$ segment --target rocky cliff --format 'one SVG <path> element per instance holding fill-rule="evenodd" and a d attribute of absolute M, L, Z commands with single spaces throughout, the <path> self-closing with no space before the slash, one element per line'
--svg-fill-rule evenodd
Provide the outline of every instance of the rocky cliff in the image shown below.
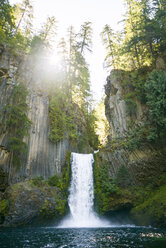
<path fill-rule="evenodd" d="M 164 181 L 166 176 L 166 153 L 165 146 L 161 143 L 150 142 L 147 138 L 150 129 L 148 107 L 145 101 L 140 100 L 139 95 L 136 95 L 132 83 L 124 78 L 125 72 L 114 70 L 107 79 L 105 87 L 106 98 L 105 99 L 105 110 L 106 116 L 109 122 L 110 130 L 108 142 L 95 157 L 95 189 L 96 209 L 102 214 L 109 214 L 113 216 L 116 211 L 128 211 L 131 219 L 136 223 L 140 225 L 152 225 L 165 226 L 164 210 L 166 206 L 166 198 L 163 193 L 165 185 Z M 131 74 L 129 74 L 128 80 L 130 79 Z M 160 206 L 157 211 L 157 205 Z"/>
<path fill-rule="evenodd" d="M 46 224 L 47 221 L 56 221 L 67 212 L 67 204 L 68 190 L 70 179 L 70 166 L 69 139 L 65 138 L 58 142 L 51 142 L 49 138 L 50 130 L 48 89 L 50 69 L 45 58 L 37 58 L 34 56 L 17 53 L 13 54 L 11 50 L 2 46 L 0 49 L 0 225 L 9 226 L 15 226 L 35 223 Z M 27 144 L 24 152 L 20 151 L 19 156 L 20 162 L 17 166 L 14 161 L 13 152 L 10 145 L 11 141 L 11 133 L 9 122 L 10 115 L 8 113 L 9 109 L 13 111 L 12 123 L 12 127 L 17 124 L 17 133 L 21 133 L 25 125 L 18 121 L 20 117 L 23 122 L 22 114 L 31 124 L 27 129 L 28 135 L 23 136 L 23 144 Z M 17 92 L 17 98 L 13 104 L 13 96 L 17 87 L 23 82 L 24 88 L 20 89 L 28 92 L 21 103 Z M 22 105 L 27 106 L 26 113 L 22 112 Z M 45 77 L 47 78 L 47 83 L 42 79 Z M 15 144 L 17 151 L 17 138 Z M 18 123 L 21 123 L 19 128 Z"/>
<path fill-rule="evenodd" d="M 61 168 L 65 159 L 66 150 L 69 149 L 69 143 L 67 139 L 54 143 L 50 142 L 49 137 L 49 117 L 48 113 L 49 109 L 49 101 L 48 96 L 45 90 L 46 86 L 42 83 L 42 73 L 43 69 L 40 63 L 36 66 L 33 62 L 33 58 L 22 54 L 12 55 L 10 51 L 1 46 L 0 63 L 0 108 L 1 112 L 0 121 L 0 166 L 9 176 L 9 182 L 13 183 L 24 180 L 26 178 L 30 178 L 38 176 L 41 176 L 46 179 L 55 174 L 61 173 Z M 23 156 L 21 165 L 19 169 L 14 168 L 11 153 L 8 146 L 8 131 L 5 127 L 5 117 L 4 110 L 5 106 L 9 104 L 11 100 L 10 100 L 14 87 L 20 82 L 24 82 L 29 91 L 27 101 L 29 109 L 28 112 L 28 116 L 32 123 L 31 127 L 29 131 L 29 136 L 24 139 L 28 147 L 25 155 Z"/>
<path fill-rule="evenodd" d="M 136 99 L 132 104 L 135 105 L 135 109 L 136 109 L 134 114 L 130 112 L 127 102 L 125 99 L 125 93 L 126 89 L 122 82 L 123 82 L 123 75 L 122 71 L 114 70 L 107 79 L 107 82 L 105 86 L 105 92 L 106 96 L 105 101 L 105 110 L 106 116 L 109 122 L 110 130 L 109 138 L 109 142 L 102 153 L 103 159 L 110 161 L 112 167 L 111 172 L 113 177 L 116 175 L 121 165 L 124 165 L 131 168 L 131 172 L 134 179 L 135 177 L 135 173 L 132 164 L 137 161 L 145 159 L 146 160 L 148 156 L 151 152 L 152 147 L 148 147 L 140 146 L 139 148 L 132 151 L 125 146 L 124 145 L 126 141 L 126 136 L 131 128 L 131 124 L 135 125 L 142 124 L 146 117 L 145 113 L 146 111 L 146 106 Z M 130 82 L 127 83 L 130 84 Z"/>
<path fill-rule="evenodd" d="M 129 168 L 132 174 L 133 180 L 136 176 L 136 167 L 134 167 L 134 163 L 138 163 L 141 164 L 141 161 L 147 163 L 147 161 L 151 161 L 150 164 L 153 164 L 152 159 L 153 155 L 158 157 L 166 152 L 164 146 L 159 145 L 157 146 L 153 146 L 153 141 L 152 143 L 148 142 L 144 137 L 149 130 L 144 130 L 140 132 L 141 127 L 145 128 L 144 126 L 148 118 L 148 107 L 145 102 L 140 100 L 138 95 L 134 95 L 130 100 L 125 96 L 131 95 L 132 91 L 135 91 L 130 82 L 130 81 L 124 83 L 124 75 L 123 71 L 113 70 L 107 80 L 105 87 L 105 92 L 106 96 L 105 101 L 105 110 L 106 116 L 109 122 L 110 128 L 109 141 L 107 145 L 104 149 L 104 155 L 105 159 L 110 160 L 112 165 L 112 174 L 115 176 L 119 168 L 119 166 L 124 165 Z M 140 141 L 134 138 L 138 136 L 140 136 Z M 135 143 L 138 141 L 138 144 Z"/>
<path fill-rule="evenodd" d="M 130 111 L 127 99 L 125 99 L 126 87 L 122 82 L 123 82 L 123 71 L 113 70 L 110 75 L 110 76 L 107 77 L 107 82 L 105 86 L 105 92 L 106 96 L 105 101 L 105 113 L 110 125 L 110 132 L 111 139 L 119 138 L 125 136 L 126 132 L 129 130 L 131 122 L 140 123 L 145 118 L 144 114 L 146 109 L 145 105 L 141 104 L 136 98 L 134 103 L 132 103 L 136 110 L 134 114 Z M 130 84 L 130 82 L 127 83 Z"/>

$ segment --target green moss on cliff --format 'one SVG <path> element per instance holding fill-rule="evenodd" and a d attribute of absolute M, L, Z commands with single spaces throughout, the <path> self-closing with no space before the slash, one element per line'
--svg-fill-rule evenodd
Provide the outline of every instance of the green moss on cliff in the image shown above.
<path fill-rule="evenodd" d="M 9 149 L 12 153 L 13 163 L 17 169 L 20 166 L 21 154 L 25 153 L 27 148 L 26 144 L 23 140 L 23 138 L 29 134 L 28 131 L 30 127 L 31 123 L 27 115 L 28 107 L 27 102 L 26 104 L 26 99 L 28 95 L 28 91 L 26 87 L 23 83 L 21 83 L 15 86 L 14 85 L 13 93 L 10 99 L 10 103 L 4 108 L 4 113 L 6 116 L 6 122 L 4 125 L 4 132 L 7 128 L 9 135 Z"/>
<path fill-rule="evenodd" d="M 68 196 L 68 190 L 70 182 L 71 172 L 71 167 L 70 165 L 71 153 L 67 151 L 66 156 L 65 163 L 62 169 L 62 174 L 58 175 L 55 174 L 55 175 L 51 177 L 47 180 L 46 181 L 42 179 L 42 177 L 35 178 L 31 180 L 35 186 L 39 186 L 37 187 L 42 188 L 46 187 L 52 189 L 50 188 L 54 188 L 56 189 L 56 193 L 54 196 L 55 203 L 55 207 L 53 209 L 52 205 L 48 199 L 45 199 L 44 203 L 40 210 L 41 214 L 45 216 L 46 217 L 50 217 L 50 216 L 54 217 L 59 218 L 66 214 L 68 210 L 68 206 L 67 202 Z"/>
<path fill-rule="evenodd" d="M 132 197 L 131 193 L 126 187 L 120 188 L 119 185 L 123 184 L 123 186 L 127 186 L 128 182 L 127 182 L 126 178 L 128 178 L 128 174 L 124 173 L 124 171 L 120 170 L 118 176 L 115 180 L 114 178 L 110 176 L 111 170 L 110 172 L 110 167 L 107 161 L 105 160 L 103 161 L 96 153 L 95 157 L 94 172 L 94 176 L 95 198 L 95 207 L 98 213 L 103 214 L 103 215 L 108 213 L 112 211 L 119 210 L 125 208 L 130 208 L 130 207 L 132 203 Z"/>
<path fill-rule="evenodd" d="M 117 71 L 111 76 L 118 78 L 117 80 L 119 81 L 122 88 L 122 95 L 125 101 L 127 110 L 129 116 L 127 126 L 128 124 L 127 132 L 123 133 L 123 137 L 117 138 L 113 141 L 120 147 L 122 143 L 125 148 L 131 151 L 138 149 L 142 146 L 161 147 L 165 146 L 166 124 L 165 114 L 166 112 L 166 71 L 162 70 L 157 70 L 151 67 L 143 67 L 137 70 L 129 71 Z M 137 117 L 138 113 L 138 107 L 141 105 L 143 112 L 141 117 Z M 108 112 L 109 106 L 106 100 L 106 111 Z M 111 119 L 111 113 L 108 113 L 109 117 L 107 118 Z M 109 92 L 105 92 L 108 94 L 109 98 Z M 106 87 L 109 88 L 109 85 Z"/>
<path fill-rule="evenodd" d="M 62 169 L 62 174 L 60 175 L 56 175 L 56 174 L 48 179 L 46 182 L 47 182 L 49 186 L 58 187 L 58 188 L 61 192 L 63 194 L 64 198 L 68 197 L 68 190 L 70 182 L 71 174 L 71 164 L 70 166 L 71 153 L 68 151 L 67 150 L 66 156 L 65 163 Z"/>
<path fill-rule="evenodd" d="M 9 208 L 9 201 L 5 199 L 3 199 L 0 203 L 0 214 L 4 216 L 6 216 L 8 212 Z"/>
<path fill-rule="evenodd" d="M 58 142 L 65 138 L 69 137 L 74 140 L 77 138 L 76 129 L 76 124 L 74 120 L 75 118 L 75 112 L 69 96 L 67 98 L 66 94 L 67 94 L 65 89 L 61 89 L 60 87 L 56 87 L 56 89 L 50 95 L 49 113 L 50 119 L 51 128 L 50 135 L 49 137 L 52 142 Z"/>
<path fill-rule="evenodd" d="M 56 221 L 60 219 L 67 211 L 66 203 L 67 199 L 58 187 L 50 187 L 46 181 L 39 186 L 34 186 L 30 180 L 25 182 L 19 183 L 8 189 L 8 198 L 3 200 L 0 205 L 1 214 L 5 217 L 5 215 L 8 219 L 4 218 L 5 226 L 16 226 L 41 223 L 42 224 L 48 223 L 50 221 Z"/>
<path fill-rule="evenodd" d="M 0 168 L 0 192 L 4 192 L 8 186 L 8 174 L 4 172 L 2 168 Z"/>
<path fill-rule="evenodd" d="M 50 124 L 51 128 L 49 138 L 54 143 L 61 141 L 63 139 L 70 139 L 70 143 L 75 147 L 77 147 L 78 151 L 83 152 L 87 152 L 88 148 L 92 147 L 97 150 L 98 144 L 98 137 L 95 132 L 95 123 L 96 119 L 93 111 L 90 111 L 85 108 L 80 106 L 72 101 L 66 86 L 61 88 L 57 87 L 51 92 L 49 97 L 50 99 L 49 110 Z"/>
<path fill-rule="evenodd" d="M 95 205 L 96 209 L 99 213 L 104 215 L 111 214 L 115 211 L 122 211 L 127 210 L 130 212 L 130 216 L 136 224 L 141 225 L 151 225 L 155 226 L 166 227 L 166 179 L 164 157 L 160 155 L 160 159 L 164 159 L 159 164 L 159 160 L 158 156 L 152 156 L 151 160 L 135 162 L 135 168 L 132 167 L 132 170 L 134 170 L 135 176 L 134 182 L 130 174 L 130 169 L 123 165 L 120 166 L 113 178 L 112 173 L 112 165 L 107 161 L 100 157 L 100 154 L 96 154 L 95 157 L 94 173 L 95 193 Z"/>
<path fill-rule="evenodd" d="M 158 184 L 163 183 L 164 183 L 164 185 L 152 187 L 152 185 L 149 185 L 145 188 L 137 188 L 135 192 L 135 196 L 134 207 L 131 211 L 131 214 L 135 222 L 140 225 L 151 225 L 163 227 L 166 227 L 166 188 L 165 181 L 166 177 L 164 174 L 163 178 L 158 181 Z"/>
<path fill-rule="evenodd" d="M 42 177 L 37 177 L 32 179 L 28 181 L 18 183 L 8 188 L 5 195 L 7 197 L 1 201 L 0 206 L 0 214 L 3 218 L 5 226 L 14 226 L 34 224 L 45 224 L 51 222 L 56 222 L 63 216 L 67 213 L 68 209 L 67 198 L 68 200 L 68 189 L 70 181 L 71 172 L 70 165 L 70 152 L 67 152 L 66 157 L 66 161 L 62 169 L 62 173 L 59 175 L 55 175 L 45 181 Z"/>

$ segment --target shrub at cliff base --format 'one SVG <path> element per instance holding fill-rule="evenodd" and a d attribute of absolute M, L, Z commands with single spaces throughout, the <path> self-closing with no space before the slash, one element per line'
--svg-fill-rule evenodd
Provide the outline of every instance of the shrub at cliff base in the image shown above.
<path fill-rule="evenodd" d="M 159 187 L 158 189 L 153 192 L 154 191 L 151 191 L 150 196 L 146 199 L 140 204 L 135 207 L 131 210 L 131 214 L 133 218 L 134 221 L 139 225 L 151 225 L 155 226 L 166 227 L 166 185 Z"/>
<path fill-rule="evenodd" d="M 67 213 L 68 209 L 67 201 L 68 197 L 68 189 L 70 181 L 71 172 L 70 165 L 70 152 L 67 152 L 66 157 L 66 161 L 62 168 L 62 173 L 59 175 L 55 175 L 51 177 L 47 180 L 45 180 L 40 176 L 23 182 L 17 183 L 7 188 L 4 199 L 0 199 L 0 212 L 1 224 L 4 226 L 17 226 L 37 224 L 44 225 L 53 223 L 54 225 L 58 221 Z"/>

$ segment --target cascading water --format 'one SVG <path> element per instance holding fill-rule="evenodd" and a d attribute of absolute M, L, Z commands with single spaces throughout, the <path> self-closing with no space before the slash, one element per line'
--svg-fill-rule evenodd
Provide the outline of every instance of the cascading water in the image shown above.
<path fill-rule="evenodd" d="M 95 227 L 108 226 L 108 223 L 100 219 L 97 215 L 93 210 L 94 193 L 93 176 L 93 170 L 92 166 L 93 162 L 93 155 L 91 154 L 84 154 L 72 153 L 72 157 L 71 159 L 72 163 L 71 165 L 72 175 L 69 198 L 68 197 L 68 202 L 70 210 L 70 216 L 63 221 L 60 226 L 63 227 Z"/>

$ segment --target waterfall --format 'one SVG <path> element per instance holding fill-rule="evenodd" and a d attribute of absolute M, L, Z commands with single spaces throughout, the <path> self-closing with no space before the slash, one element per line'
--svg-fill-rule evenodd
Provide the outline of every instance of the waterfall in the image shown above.
<path fill-rule="evenodd" d="M 72 153 L 71 158 L 71 170 L 72 174 L 71 183 L 69 191 L 69 195 L 68 202 L 70 211 L 70 215 L 63 221 L 62 222 L 60 226 L 63 227 L 95 227 L 108 226 L 108 223 L 100 219 L 94 211 L 93 208 L 94 196 L 93 173 L 93 155 L 91 154 L 84 154 Z"/>
<path fill-rule="evenodd" d="M 69 201 L 68 200 L 70 210 L 73 217 L 73 220 L 76 225 L 85 225 L 89 224 L 89 218 L 90 220 L 93 216 L 93 202 L 94 198 L 93 183 L 93 170 L 92 166 L 93 160 L 93 155 L 91 154 L 85 154 L 87 155 L 73 153 L 72 156 L 73 161 L 72 162 L 72 178 L 70 190 Z"/>

